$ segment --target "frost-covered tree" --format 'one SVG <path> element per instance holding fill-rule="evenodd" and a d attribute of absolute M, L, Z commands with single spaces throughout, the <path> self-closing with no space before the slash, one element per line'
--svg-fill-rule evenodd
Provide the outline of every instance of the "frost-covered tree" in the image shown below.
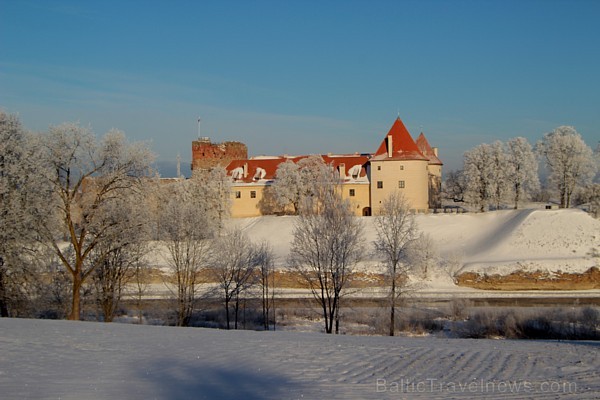
<path fill-rule="evenodd" d="M 569 208 L 571 204 L 571 199 L 573 194 L 576 189 L 590 183 L 595 176 L 597 167 L 593 155 L 591 148 L 585 144 L 579 133 L 571 126 L 560 126 L 545 135 L 543 139 L 537 143 L 537 151 L 544 161 L 549 171 L 549 182 L 557 188 L 560 200 L 560 208 Z"/>
<path fill-rule="evenodd" d="M 208 197 L 211 192 L 204 186 L 202 181 L 195 177 L 189 180 L 176 182 L 161 188 L 169 195 L 161 196 L 168 199 L 160 215 L 161 236 L 167 248 L 167 263 L 171 270 L 171 275 L 166 285 L 176 297 L 176 322 L 178 326 L 187 326 L 191 320 L 198 294 L 202 271 L 209 266 L 212 255 L 211 250 L 211 240 L 219 229 L 219 222 L 208 210 L 206 204 L 211 201 Z"/>
<path fill-rule="evenodd" d="M 533 192 L 539 190 L 538 163 L 532 147 L 526 139 L 522 137 L 517 137 L 509 140 L 506 144 L 506 152 L 507 172 L 506 177 L 510 187 L 510 192 L 514 205 L 514 209 L 518 209 L 519 202 L 526 199 Z"/>
<path fill-rule="evenodd" d="M 293 209 L 294 214 L 298 213 L 302 190 L 300 178 L 299 166 L 290 159 L 279 165 L 276 171 L 276 179 L 270 188 L 270 192 L 273 197 L 276 204 L 285 209 L 287 206 L 291 205 Z"/>
<path fill-rule="evenodd" d="M 212 262 L 212 271 L 221 291 L 226 314 L 227 329 L 231 329 L 231 309 L 233 306 L 234 329 L 238 329 L 239 312 L 240 302 L 244 294 L 255 282 L 255 273 L 259 260 L 253 244 L 247 236 L 238 228 L 231 230 L 220 236 L 215 244 L 214 258 Z"/>
<path fill-rule="evenodd" d="M 104 210 L 106 223 L 118 221 L 123 228 L 123 235 L 116 237 L 114 241 L 99 243 L 90 254 L 87 263 L 98 264 L 91 276 L 96 298 L 97 305 L 102 315 L 104 322 L 112 322 L 118 308 L 129 284 L 133 283 L 138 274 L 142 275 L 142 269 L 146 268 L 142 260 L 143 256 L 147 253 L 148 225 L 149 217 L 146 213 L 146 208 L 141 193 L 132 193 L 123 198 L 115 199 L 111 205 Z M 99 261 L 97 257 L 103 258 Z"/>
<path fill-rule="evenodd" d="M 36 215 L 45 213 L 48 195 L 48 188 L 41 179 L 40 169 L 37 163 L 39 155 L 39 147 L 34 136 L 24 131 L 17 116 L 8 114 L 0 110 L 0 317 L 12 316 L 11 309 L 28 297 L 27 288 L 33 287 L 30 281 L 36 276 L 32 262 L 35 250 L 33 246 L 36 222 Z"/>
<path fill-rule="evenodd" d="M 328 167 L 320 172 L 324 175 L 317 179 L 316 192 L 304 198 L 299 218 L 294 229 L 289 258 L 289 263 L 302 276 L 322 310 L 326 333 L 333 333 L 335 322 L 335 332 L 339 334 L 340 314 L 340 301 L 353 273 L 353 269 L 363 254 L 363 228 L 359 219 L 354 216 L 349 202 L 342 199 L 334 183 L 336 179 L 334 170 Z"/>
<path fill-rule="evenodd" d="M 507 157 L 506 157 L 503 144 L 499 141 L 496 141 L 490 145 L 491 151 L 490 173 L 492 178 L 490 180 L 490 199 L 494 204 L 496 209 L 500 209 L 503 200 L 509 190 L 509 180 L 507 175 L 508 169 Z"/>
<path fill-rule="evenodd" d="M 439 260 L 439 255 L 434 242 L 430 235 L 422 232 L 417 238 L 408 244 L 405 259 L 415 270 L 419 271 L 424 279 L 428 278 L 430 270 L 438 264 Z"/>
<path fill-rule="evenodd" d="M 216 166 L 208 171 L 201 171 L 194 175 L 194 179 L 202 186 L 205 192 L 203 195 L 202 212 L 206 213 L 210 219 L 217 221 L 217 226 L 218 230 L 223 230 L 225 221 L 230 217 L 231 201 L 231 180 L 228 176 L 225 167 Z"/>
<path fill-rule="evenodd" d="M 410 206 L 402 195 L 393 193 L 383 201 L 379 215 L 375 217 L 374 224 L 377 233 L 377 237 L 373 244 L 376 252 L 382 259 L 390 289 L 389 296 L 390 319 L 389 336 L 395 336 L 395 315 L 398 299 L 402 296 L 407 285 L 407 277 L 410 266 L 406 261 L 408 247 L 418 236 L 414 214 L 410 212 Z"/>
<path fill-rule="evenodd" d="M 600 183 L 592 183 L 587 186 L 581 190 L 580 194 L 579 199 L 581 203 L 588 203 L 589 209 L 590 214 L 596 218 L 600 217 Z"/>
<path fill-rule="evenodd" d="M 493 181 L 494 177 L 493 170 L 493 159 L 494 149 L 488 144 L 482 144 L 464 153 L 464 174 L 466 186 L 465 198 L 471 203 L 477 206 L 481 212 L 484 212 L 492 197 L 493 189 Z"/>
<path fill-rule="evenodd" d="M 280 164 L 276 172 L 276 177 L 275 181 L 271 187 L 271 193 L 279 206 L 285 208 L 291 206 L 293 210 L 294 214 L 298 214 L 302 206 L 302 200 L 308 197 L 315 196 L 315 192 L 318 190 L 316 186 L 327 167 L 323 161 L 322 156 L 314 155 L 302 159 L 295 163 L 290 159 L 285 162 Z"/>
<path fill-rule="evenodd" d="M 139 187 L 140 178 L 149 174 L 153 155 L 144 143 L 128 143 L 123 133 L 117 130 L 111 130 L 102 139 L 97 139 L 90 129 L 73 123 L 66 123 L 50 128 L 49 133 L 42 137 L 43 153 L 39 159 L 39 166 L 45 173 L 46 182 L 50 185 L 53 195 L 45 199 L 52 207 L 52 213 L 38 215 L 38 232 L 43 242 L 52 249 L 70 275 L 72 282 L 72 304 L 69 319 L 78 320 L 80 316 L 81 289 L 84 282 L 103 261 L 107 253 L 97 255 L 93 264 L 88 262 L 91 252 L 100 250 L 102 244 L 105 252 L 110 250 L 108 243 L 118 242 L 117 238 L 127 234 L 122 221 L 105 218 L 107 209 L 113 205 L 115 200 L 121 199 Z"/>

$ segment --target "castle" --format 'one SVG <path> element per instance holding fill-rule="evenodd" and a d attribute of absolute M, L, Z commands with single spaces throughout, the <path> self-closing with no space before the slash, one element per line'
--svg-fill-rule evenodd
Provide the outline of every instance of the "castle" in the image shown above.
<path fill-rule="evenodd" d="M 321 155 L 323 161 L 337 170 L 341 179 L 342 197 L 350 201 L 356 215 L 365 216 L 377 214 L 384 199 L 393 192 L 401 192 L 414 212 L 424 212 L 441 207 L 441 180 L 443 163 L 438 157 L 437 147 L 432 148 L 422 132 L 415 142 L 401 119 L 397 118 L 375 153 L 342 155 Z M 288 160 L 296 162 L 309 156 L 263 156 L 248 158 L 246 145 L 238 142 L 212 143 L 206 137 L 192 143 L 192 170 L 206 169 L 219 165 L 224 166 L 232 180 L 232 217 L 252 217 L 271 213 L 273 209 L 268 198 L 268 189 L 276 178 L 277 167 Z"/>

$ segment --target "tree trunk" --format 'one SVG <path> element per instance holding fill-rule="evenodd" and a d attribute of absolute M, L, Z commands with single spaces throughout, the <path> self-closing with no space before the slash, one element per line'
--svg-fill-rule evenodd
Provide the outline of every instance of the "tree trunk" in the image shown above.
<path fill-rule="evenodd" d="M 340 320 L 339 311 L 340 307 L 339 302 L 338 300 L 336 307 L 335 316 L 335 333 L 338 334 L 339 334 L 339 330 Z"/>
<path fill-rule="evenodd" d="M 395 334 L 395 314 L 396 292 L 396 277 L 394 272 L 392 279 L 391 294 L 390 315 L 390 319 L 389 336 L 394 336 Z"/>
<path fill-rule="evenodd" d="M 83 281 L 80 271 L 76 271 L 72 276 L 73 277 L 72 288 L 72 303 L 71 312 L 68 318 L 70 320 L 81 320 L 80 309 L 80 305 L 81 301 L 80 299 L 81 293 L 81 288 Z"/>
<path fill-rule="evenodd" d="M 239 298 L 236 294 L 236 298 L 234 304 L 234 329 L 237 330 L 238 328 L 238 320 L 239 302 Z"/>
<path fill-rule="evenodd" d="M 267 287 L 268 281 L 268 275 L 267 278 L 263 278 L 262 297 L 262 306 L 263 326 L 265 330 L 269 330 L 269 310 L 268 285 Z"/>
<path fill-rule="evenodd" d="M 229 301 L 228 296 L 226 293 L 225 300 L 226 319 L 227 328 L 226 326 L 227 331 L 228 330 L 230 329 L 230 320 Z"/>
<path fill-rule="evenodd" d="M 0 271 L 0 317 L 9 317 L 9 314 L 7 300 L 6 288 L 4 282 L 4 273 Z M 1 259 L 0 258 L 0 263 L 2 263 Z M 0 264 L 0 268 L 1 266 L 3 264 Z"/>

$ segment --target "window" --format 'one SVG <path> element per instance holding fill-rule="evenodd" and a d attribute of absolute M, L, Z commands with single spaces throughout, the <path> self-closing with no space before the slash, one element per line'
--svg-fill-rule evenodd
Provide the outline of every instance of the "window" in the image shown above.
<path fill-rule="evenodd" d="M 400 165 L 400 170 L 404 170 L 404 165 Z"/>
<path fill-rule="evenodd" d="M 381 170 L 381 166 L 377 166 L 377 170 Z"/>
<path fill-rule="evenodd" d="M 350 197 L 354 197 L 355 195 L 355 189 L 349 189 L 349 195 Z"/>
<path fill-rule="evenodd" d="M 401 189 L 405 188 L 405 182 L 406 181 L 402 180 L 397 183 L 399 183 L 398 187 Z"/>
<path fill-rule="evenodd" d="M 235 198 L 237 199 L 241 198 L 241 191 L 236 191 L 235 194 Z"/>
<path fill-rule="evenodd" d="M 251 191 L 250 193 L 250 197 L 252 198 L 256 198 L 256 191 Z"/>
<path fill-rule="evenodd" d="M 382 189 L 383 187 L 383 181 L 377 181 L 377 187 L 378 189 Z"/>

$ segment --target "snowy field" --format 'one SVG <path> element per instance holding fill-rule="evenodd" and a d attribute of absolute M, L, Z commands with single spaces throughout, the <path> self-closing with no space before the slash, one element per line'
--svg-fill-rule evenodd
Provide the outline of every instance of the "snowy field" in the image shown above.
<path fill-rule="evenodd" d="M 449 399 L 453 398 L 512 399 L 600 399 L 600 343 L 583 342 L 527 341 L 417 337 L 336 336 L 313 332 L 256 332 L 61 321 L 0 319 L 0 399 L 383 399 Z M 441 259 L 459 259 L 459 270 L 506 274 L 517 269 L 581 272 L 599 263 L 600 223 L 581 211 L 528 209 L 479 214 L 417 215 L 419 228 L 433 238 Z M 268 240 L 277 255 L 279 268 L 284 268 L 296 217 L 263 217 L 235 220 L 255 242 Z M 420 293 L 426 297 L 499 296 L 498 292 L 456 287 L 445 271 L 438 270 L 431 274 Z M 558 292 L 546 291 L 503 292 L 501 296 L 552 297 Z M 158 244 L 149 259 L 155 266 L 164 267 L 164 250 Z M 600 296 L 600 290 L 559 292 L 561 296 Z M 375 238 L 371 218 L 364 218 L 367 245 Z M 373 271 L 377 262 L 368 259 L 360 268 Z M 164 285 L 158 284 L 157 292 L 165 292 Z"/>
<path fill-rule="evenodd" d="M 0 399 L 330 399 L 449 399 L 453 398 L 510 399 L 600 399 L 600 344 L 587 342 L 574 343 L 545 341 L 474 340 L 427 338 L 338 336 L 311 333 L 233 331 L 64 321 L 0 319 Z"/>

